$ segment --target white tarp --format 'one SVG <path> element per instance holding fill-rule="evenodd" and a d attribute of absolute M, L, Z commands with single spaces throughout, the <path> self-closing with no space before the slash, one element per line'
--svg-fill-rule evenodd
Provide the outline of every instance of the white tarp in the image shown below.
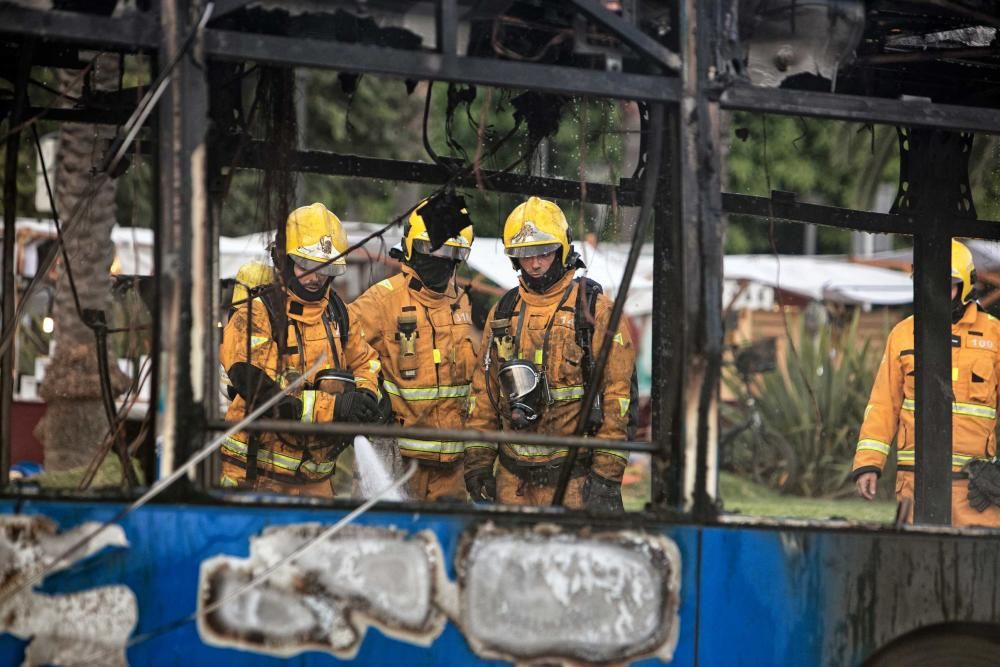
<path fill-rule="evenodd" d="M 840 257 L 828 258 L 820 256 L 764 255 L 733 255 L 724 257 L 724 276 L 726 280 L 747 280 L 777 288 L 815 300 L 822 300 L 879 305 L 899 305 L 913 302 L 913 284 L 907 273 L 850 262 Z"/>
<path fill-rule="evenodd" d="M 903 272 L 853 263 L 840 256 L 767 255 L 732 255 L 724 257 L 724 277 L 726 281 L 749 281 L 754 284 L 776 288 L 811 299 L 875 305 L 899 305 L 912 302 L 912 280 Z M 605 244 L 597 248 L 579 242 L 576 246 L 587 265 L 587 276 L 601 284 L 611 298 L 617 293 L 628 254 L 628 244 Z M 121 274 L 150 275 L 153 268 L 153 234 L 151 229 L 115 227 L 112 233 Z M 499 238 L 480 237 L 474 242 L 468 262 L 470 268 L 501 287 L 509 288 L 517 286 L 517 276 L 503 250 L 502 242 Z M 252 260 L 268 261 L 267 246 L 270 234 L 259 233 L 236 237 L 219 237 L 219 278 L 232 278 L 243 264 Z M 639 259 L 626 304 L 626 315 L 639 316 L 651 312 L 654 265 L 650 247 L 646 246 Z M 37 236 L 25 249 L 56 236 L 54 225 L 49 221 L 21 219 L 17 221 L 18 233 Z M 972 240 L 970 244 L 979 261 L 986 265 L 1000 264 L 1000 244 Z M 360 259 L 384 254 L 388 246 L 376 237 L 351 256 Z M 350 244 L 357 243 L 378 226 L 345 222 Z M 22 270 L 25 275 L 33 275 L 38 260 L 36 252 L 25 252 Z M 391 230 L 387 240 L 394 242 L 398 234 Z"/>

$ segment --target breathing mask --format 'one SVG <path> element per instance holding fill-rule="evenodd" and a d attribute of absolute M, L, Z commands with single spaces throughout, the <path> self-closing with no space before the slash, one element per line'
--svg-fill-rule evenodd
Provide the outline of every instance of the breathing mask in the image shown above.
<path fill-rule="evenodd" d="M 526 428 L 536 421 L 550 401 L 548 386 L 544 373 L 538 371 L 532 363 L 524 360 L 512 360 L 502 364 L 498 372 L 499 381 L 510 412 L 511 425 L 516 429 Z"/>
<path fill-rule="evenodd" d="M 316 373 L 312 385 L 317 389 L 329 394 L 334 395 L 348 393 L 355 390 L 356 382 L 355 376 L 351 372 L 340 369 L 325 369 Z"/>

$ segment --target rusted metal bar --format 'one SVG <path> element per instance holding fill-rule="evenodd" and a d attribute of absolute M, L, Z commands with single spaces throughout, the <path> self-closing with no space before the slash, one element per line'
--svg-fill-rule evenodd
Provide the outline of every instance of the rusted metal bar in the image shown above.
<path fill-rule="evenodd" d="M 436 11 L 436 23 L 437 51 L 443 55 L 457 55 L 457 31 L 458 27 L 457 14 L 457 5 L 456 0 L 437 0 Z"/>
<path fill-rule="evenodd" d="M 591 449 L 600 448 L 613 448 L 631 451 L 656 452 L 655 445 L 645 442 L 611 440 L 563 435 L 532 433 L 513 433 L 509 431 L 480 431 L 465 429 L 443 429 L 416 427 L 403 428 L 393 425 L 350 423 L 305 423 L 292 421 L 260 419 L 246 429 L 251 432 L 274 432 L 301 435 L 359 435 L 381 437 L 403 437 L 416 439 L 505 443 L 516 440 L 518 444 L 557 446 Z M 232 427 L 233 423 L 222 421 L 209 421 L 206 426 L 207 430 L 224 431 Z"/>
<path fill-rule="evenodd" d="M 240 61 L 248 60 L 277 65 L 296 65 L 423 80 L 448 81 L 514 88 L 523 88 L 572 95 L 586 95 L 619 99 L 634 99 L 674 103 L 678 97 L 677 81 L 670 78 L 551 65 L 532 64 L 476 57 L 460 57 L 422 51 L 385 48 L 296 37 L 241 33 L 233 31 L 207 30 L 206 35 L 206 49 L 210 56 L 219 60 Z"/>
<path fill-rule="evenodd" d="M 606 9 L 604 5 L 594 0 L 570 0 L 576 9 L 623 41 L 640 55 L 660 67 L 670 71 L 676 72 L 681 69 L 681 59 L 679 55 L 673 52 L 640 30 L 634 25 L 620 16 Z"/>
<path fill-rule="evenodd" d="M 754 86 L 746 84 L 736 84 L 721 91 L 720 103 L 723 109 L 792 115 L 796 115 L 885 124 L 970 130 L 979 132 L 1000 133 L 1000 116 L 995 109 L 943 104 L 922 100 L 902 100 Z"/>
<path fill-rule="evenodd" d="M 301 172 L 442 185 L 452 180 L 454 173 L 437 164 L 360 156 L 315 150 L 292 151 L 287 159 L 288 168 Z M 638 204 L 638 193 L 631 179 L 623 179 L 620 186 L 602 183 L 593 183 L 541 177 L 487 170 L 480 170 L 484 188 L 490 191 L 566 199 L 579 199 L 582 186 L 586 188 L 588 202 L 606 204 L 616 201 L 619 206 L 634 206 Z M 275 168 L 267 162 L 264 142 L 253 141 L 231 157 L 231 166 L 252 169 Z M 469 173 L 455 180 L 455 184 L 473 187 L 477 186 L 476 175 Z M 459 169 L 464 165 L 455 159 L 455 170 Z"/>
<path fill-rule="evenodd" d="M 831 206 L 801 202 L 785 197 L 765 197 L 732 193 L 722 193 L 721 204 L 723 213 L 734 215 L 743 215 L 840 228 L 873 233 L 893 233 L 911 235 L 917 231 L 915 215 L 906 213 L 882 213 L 855 210 Z M 952 218 L 949 211 L 945 216 L 948 232 L 954 236 L 969 238 L 1000 239 L 1000 222 L 995 221 Z"/>
<path fill-rule="evenodd" d="M 14 86 L 14 104 L 8 119 L 8 130 L 5 149 L 5 162 L 3 191 L 4 225 L 2 256 L 2 323 L 4 331 L 11 330 L 16 324 L 14 320 L 16 295 L 15 280 L 15 252 L 17 201 L 18 192 L 17 181 L 18 157 L 20 142 L 20 131 L 16 129 L 20 123 L 27 101 L 27 88 L 35 42 L 31 38 L 22 43 L 17 64 Z M 9 479 L 12 445 L 12 410 L 15 366 L 14 346 L 7 347 L 0 359 L 0 486 L 6 485 Z"/>
<path fill-rule="evenodd" d="M 179 57 L 187 44 L 190 51 L 181 57 L 172 75 L 172 81 L 159 106 L 161 228 L 157 246 L 162 255 L 158 280 L 160 303 L 160 340 L 165 344 L 159 397 L 163 407 L 157 434 L 161 443 L 160 472 L 165 477 L 186 459 L 201 437 L 204 355 L 203 347 L 208 337 L 206 321 L 210 306 L 205 297 L 208 284 L 215 284 L 201 265 L 206 252 L 206 153 L 205 146 L 208 110 L 208 93 L 204 70 L 200 34 L 189 43 L 187 36 L 195 24 L 202 3 L 198 0 L 162 0 L 160 9 L 164 40 L 159 63 L 167 67 Z"/>
<path fill-rule="evenodd" d="M 695 17 L 694 25 L 686 30 L 689 47 L 685 51 L 686 64 L 684 93 L 692 92 L 693 114 L 683 114 L 681 120 L 687 124 L 682 153 L 681 181 L 694 183 L 690 190 L 696 195 L 696 201 L 688 201 L 689 186 L 682 188 L 684 217 L 681 224 L 687 227 L 692 212 L 695 217 L 691 232 L 695 246 L 700 288 L 696 302 L 700 309 L 692 329 L 696 333 L 694 351 L 704 365 L 697 405 L 696 443 L 693 506 L 695 518 L 706 521 L 715 517 L 718 492 L 718 408 L 723 336 L 722 310 L 723 234 L 721 211 L 719 103 L 708 94 L 711 73 L 717 69 L 716 50 L 724 19 L 718 4 L 685 0 L 688 19 Z"/>
<path fill-rule="evenodd" d="M 152 15 L 138 13 L 118 18 L 111 18 L 88 13 L 56 10 L 38 10 L 28 9 L 5 3 L 0 9 L 0 33 L 39 37 L 51 41 L 61 41 L 104 48 L 122 48 L 132 50 L 154 50 L 158 45 L 160 26 Z"/>
<path fill-rule="evenodd" d="M 914 522 L 948 525 L 951 521 L 951 498 L 952 404 L 954 400 L 950 379 L 952 362 L 951 345 L 950 280 L 950 238 L 928 220 L 930 229 L 914 236 L 915 336 L 916 359 L 915 414 L 915 437 Z"/>

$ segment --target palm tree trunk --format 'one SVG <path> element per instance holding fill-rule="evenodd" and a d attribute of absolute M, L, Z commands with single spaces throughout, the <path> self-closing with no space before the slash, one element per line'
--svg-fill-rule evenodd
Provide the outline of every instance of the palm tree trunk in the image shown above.
<path fill-rule="evenodd" d="M 42 430 L 47 470 L 64 470 L 89 463 L 108 432 L 108 422 L 102 402 L 94 333 L 79 318 L 66 267 L 61 265 L 54 305 L 54 350 L 39 394 L 47 401 L 47 413 Z M 115 186 L 111 179 L 102 180 L 93 172 L 107 148 L 107 140 L 98 137 L 96 125 L 66 123 L 61 128 L 57 161 L 56 202 L 64 227 L 64 240 L 81 308 L 109 311 L 111 305 L 110 286 L 110 268 L 115 255 L 111 235 L 115 220 Z M 107 54 L 98 58 L 92 71 L 92 85 L 95 90 L 115 90 L 119 84 L 119 63 L 116 56 Z M 80 96 L 83 88 L 78 72 L 62 70 L 59 77 L 64 91 L 69 96 Z M 110 359 L 113 389 L 119 394 L 127 385 L 127 380 Z"/>

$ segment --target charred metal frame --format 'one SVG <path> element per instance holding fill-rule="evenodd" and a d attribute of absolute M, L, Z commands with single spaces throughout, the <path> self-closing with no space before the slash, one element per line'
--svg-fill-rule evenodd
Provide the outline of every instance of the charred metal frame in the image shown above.
<path fill-rule="evenodd" d="M 723 52 L 732 42 L 736 2 L 675 2 L 676 53 L 592 0 L 571 0 L 575 8 L 632 48 L 656 75 L 613 72 L 466 57 L 457 54 L 458 0 L 437 0 L 437 52 L 414 51 L 205 28 L 176 71 L 156 122 L 159 194 L 158 227 L 159 340 L 171 343 L 162 353 L 158 390 L 165 401 L 157 429 L 164 441 L 164 470 L 169 471 L 219 423 L 209 420 L 219 331 L 207 319 L 218 310 L 211 279 L 218 261 L 212 248 L 217 226 L 206 190 L 220 148 L 206 144 L 208 92 L 203 67 L 207 59 L 322 68 L 411 79 L 462 82 L 666 104 L 669 120 L 664 145 L 646 149 L 666 152 L 668 167 L 657 185 L 653 247 L 659 272 L 654 283 L 654 335 L 664 353 L 654 355 L 654 478 L 653 509 L 685 508 L 701 522 L 715 518 L 717 401 L 722 347 L 722 215 L 730 213 L 849 229 L 907 234 L 915 236 L 916 314 L 941 313 L 948 284 L 946 248 L 952 235 L 1000 239 L 995 223 L 966 220 L 940 222 L 928 210 L 890 216 L 800 203 L 778 193 L 767 199 L 720 192 L 719 117 L 724 109 L 1000 133 L 1000 117 L 994 109 L 752 87 L 731 74 Z M 64 11 L 42 12 L 8 6 L 0 7 L 0 33 L 20 37 L 23 54 L 34 39 L 159 54 L 161 64 L 170 61 L 208 3 L 201 0 L 162 0 L 158 23 L 153 13 L 118 19 Z M 950 454 L 950 433 L 934 424 L 951 400 L 939 379 L 950 377 L 950 341 L 945 323 L 920 316 L 916 343 L 923 370 L 917 381 L 918 403 L 929 408 L 916 413 L 918 443 L 916 509 L 917 522 L 948 523 L 950 511 L 950 468 L 926 464 Z M 450 177 L 440 166 L 300 150 L 291 156 L 292 169 L 325 174 L 442 183 Z M 572 199 L 581 191 L 578 182 L 483 172 L 489 190 Z M 587 184 L 588 201 L 637 205 L 640 185 L 625 178 L 619 185 Z M 5 109 L 12 127 L 24 114 L 47 113 L 51 119 L 110 120 L 81 111 L 27 109 L 24 85 L 19 86 L 14 104 Z M 0 387 L 0 416 L 9 415 L 12 367 L 5 359 Z M 252 144 L 232 166 L 247 168 L 264 167 L 262 151 Z M 220 15 L 246 4 L 237 0 L 221 0 L 212 5 Z M 8 434 L 0 447 L 0 482 L 6 481 Z M 538 436 L 541 441 L 591 447 L 567 438 Z M 309 432 L 338 432 L 342 425 L 313 425 Z M 5 261 L 4 294 L 11 294 L 12 275 Z M 12 172 L 9 151 L 4 201 L 11 201 L 9 176 Z M 4 298 L 4 325 L 9 325 L 10 299 Z M 649 451 L 650 447 L 633 443 L 630 449 Z M 391 431 L 376 426 L 356 431 Z"/>

